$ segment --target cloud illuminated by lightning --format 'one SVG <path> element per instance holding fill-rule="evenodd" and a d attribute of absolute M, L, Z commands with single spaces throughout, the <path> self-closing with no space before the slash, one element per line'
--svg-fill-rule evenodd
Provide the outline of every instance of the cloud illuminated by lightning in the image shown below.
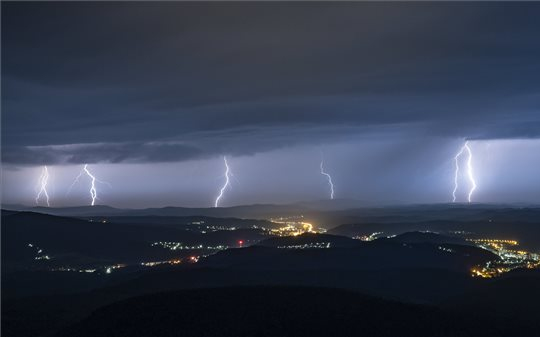
<path fill-rule="evenodd" d="M 331 178 L 330 174 L 326 173 L 324 170 L 324 159 L 321 159 L 320 166 L 320 173 L 325 176 L 327 178 L 330 189 L 330 199 L 334 199 L 334 185 Z"/>
<path fill-rule="evenodd" d="M 88 168 L 88 164 L 85 164 L 71 185 L 67 193 L 69 193 L 75 184 L 79 182 L 79 180 L 83 174 L 84 173 L 85 174 L 90 178 L 91 182 L 89 191 L 91 199 L 91 206 L 95 206 L 95 202 L 98 198 L 96 186 L 96 182 L 97 182 L 108 185 L 110 188 L 111 186 L 108 182 L 102 181 L 98 179 L 90 172 Z"/>
<path fill-rule="evenodd" d="M 453 198 L 453 202 L 456 202 L 456 193 L 458 189 L 458 182 L 459 168 L 460 170 L 459 163 L 459 159 L 462 154 L 466 151 L 468 155 L 467 164 L 467 173 L 469 181 L 470 181 L 471 187 L 468 194 L 468 202 L 470 203 L 472 199 L 472 195 L 475 190 L 477 186 L 474 178 L 472 164 L 472 153 L 471 149 L 468 144 L 468 141 L 466 141 L 454 158 L 455 164 L 454 187 L 452 194 Z"/>
<path fill-rule="evenodd" d="M 48 207 L 50 207 L 48 191 L 47 193 L 47 187 L 49 176 L 48 170 L 47 166 L 43 166 L 42 172 L 39 179 L 38 184 L 38 186 L 39 190 L 35 199 L 37 205 L 38 203 L 39 205 L 39 201 L 42 195 L 46 196 L 45 197 L 46 203 Z"/>
<path fill-rule="evenodd" d="M 223 157 L 225 168 L 225 183 L 220 190 L 220 192 L 215 201 L 214 207 L 218 207 L 220 201 L 223 196 L 224 192 L 230 184 L 230 169 L 226 158 L 225 156 Z"/>

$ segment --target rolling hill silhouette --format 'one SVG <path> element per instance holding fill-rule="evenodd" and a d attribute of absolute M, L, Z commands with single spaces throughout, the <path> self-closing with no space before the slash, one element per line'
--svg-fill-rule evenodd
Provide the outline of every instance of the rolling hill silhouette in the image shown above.
<path fill-rule="evenodd" d="M 111 336 L 131 337 L 154 336 L 306 336 L 449 336 L 514 336 L 516 326 L 510 322 L 495 322 L 482 317 L 447 312 L 436 308 L 382 300 L 352 292 L 334 289 L 289 287 L 235 287 L 168 292 L 137 297 L 115 303 L 98 309 L 87 318 L 56 335 L 62 337 Z M 536 332 L 532 325 L 523 325 L 519 326 L 520 336 L 534 336 Z"/>
<path fill-rule="evenodd" d="M 189 230 L 182 222 L 177 226 L 119 223 L 113 223 L 55 216 L 30 212 L 2 213 L 2 256 L 3 268 L 12 268 L 22 264 L 26 266 L 38 263 L 59 264 L 70 262 L 85 263 L 138 263 L 154 259 L 167 259 L 187 254 L 186 252 L 169 250 L 151 246 L 152 242 L 163 241 L 181 242 L 186 245 L 223 245 L 236 246 L 239 238 L 246 241 L 258 241 L 267 237 L 259 229 L 250 229 L 247 220 L 226 219 L 220 219 L 219 224 L 223 226 L 234 226 L 238 223 L 249 228 L 232 231 L 217 231 L 204 234 Z M 35 251 L 29 248 L 28 243 L 37 246 L 53 258 L 49 261 L 34 261 Z"/>

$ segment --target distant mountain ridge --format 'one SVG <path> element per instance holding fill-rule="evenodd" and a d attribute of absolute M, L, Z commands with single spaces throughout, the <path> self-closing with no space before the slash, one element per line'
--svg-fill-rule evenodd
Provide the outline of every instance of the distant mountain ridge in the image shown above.
<path fill-rule="evenodd" d="M 6 207 L 4 209 L 8 210 L 23 211 L 30 211 L 40 213 L 62 216 L 81 216 L 85 217 L 90 216 L 201 216 L 224 217 L 244 217 L 248 218 L 256 215 L 263 216 L 270 216 L 276 213 L 285 214 L 283 215 L 301 213 L 307 210 L 298 206 L 290 205 L 254 205 L 238 206 L 223 208 L 204 208 L 170 207 L 138 209 L 123 209 L 102 205 L 89 206 L 65 207 L 58 208 L 50 207 L 18 207 L 10 209 Z"/>
<path fill-rule="evenodd" d="M 446 220 L 459 221 L 482 220 L 494 217 L 501 219 L 519 219 L 523 221 L 529 221 L 540 218 L 540 206 L 528 205 L 462 204 L 444 204 L 368 207 L 360 201 L 345 199 L 296 202 L 291 204 L 257 204 L 215 208 L 211 207 L 177 207 L 173 206 L 156 208 L 134 209 L 124 209 L 103 205 L 67 207 L 31 207 L 19 205 L 2 205 L 3 210 L 29 211 L 54 215 L 76 217 L 105 216 L 194 216 L 227 217 L 254 219 L 267 219 L 275 217 L 294 217 L 303 216 L 316 222 L 326 228 L 331 228 L 339 225 L 363 222 L 392 223 L 437 221 Z"/>

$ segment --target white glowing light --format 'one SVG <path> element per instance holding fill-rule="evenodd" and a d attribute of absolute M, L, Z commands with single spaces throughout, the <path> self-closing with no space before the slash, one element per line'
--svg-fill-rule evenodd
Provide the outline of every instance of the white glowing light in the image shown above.
<path fill-rule="evenodd" d="M 39 179 L 38 184 L 38 186 L 39 190 L 35 199 L 37 205 L 38 203 L 39 205 L 39 201 L 42 195 L 46 196 L 45 197 L 46 203 L 48 207 L 50 207 L 49 200 L 49 196 L 47 191 L 47 187 L 49 176 L 48 170 L 47 166 L 43 166 L 42 172 Z"/>
<path fill-rule="evenodd" d="M 468 195 L 468 201 L 470 204 L 472 195 L 477 186 L 475 180 L 474 180 L 472 164 L 472 152 L 466 141 L 465 146 L 469 154 L 467 163 L 468 171 L 468 175 L 471 185 L 472 185 Z"/>
<path fill-rule="evenodd" d="M 332 181 L 332 179 L 330 175 L 324 171 L 324 161 L 325 160 L 321 159 L 320 166 L 320 173 L 325 176 L 327 178 L 330 189 L 330 199 L 334 199 L 334 185 Z"/>
<path fill-rule="evenodd" d="M 224 156 L 223 158 L 225 166 L 225 176 L 226 180 L 225 183 L 220 190 L 220 192 L 215 201 L 214 207 L 218 207 L 220 201 L 223 196 L 224 192 L 230 184 L 230 170 L 226 157 Z"/>
<path fill-rule="evenodd" d="M 97 198 L 97 191 L 95 187 L 95 184 L 96 180 L 95 176 L 91 174 L 87 167 L 89 166 L 86 163 L 83 169 L 84 169 L 85 173 L 91 178 L 91 186 L 89 191 L 92 199 L 91 205 L 93 206 L 95 205 L 95 201 Z"/>
<path fill-rule="evenodd" d="M 85 164 L 83 168 L 75 179 L 71 185 L 67 193 L 69 193 L 75 184 L 78 183 L 83 173 L 85 173 L 91 180 L 90 188 L 89 191 L 91 199 L 91 206 L 95 206 L 95 201 L 98 199 L 96 186 L 96 182 L 97 182 L 108 185 L 111 189 L 112 187 L 108 182 L 102 181 L 98 179 L 90 172 L 88 168 L 88 164 Z"/>
<path fill-rule="evenodd" d="M 468 141 L 466 141 L 454 158 L 455 164 L 454 187 L 452 194 L 453 198 L 453 202 L 456 202 L 456 193 L 458 189 L 458 185 L 459 165 L 459 159 L 462 154 L 466 151 L 468 155 L 467 164 L 467 173 L 469 181 L 470 181 L 471 187 L 468 194 L 468 202 L 470 203 L 472 199 L 472 195 L 475 190 L 477 186 L 474 178 L 472 164 L 472 153 L 471 149 L 468 144 Z"/>

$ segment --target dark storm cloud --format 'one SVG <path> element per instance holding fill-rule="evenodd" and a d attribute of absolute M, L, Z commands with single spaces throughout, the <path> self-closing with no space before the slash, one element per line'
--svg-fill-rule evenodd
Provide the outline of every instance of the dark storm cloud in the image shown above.
<path fill-rule="evenodd" d="M 4 147 L 4 159 L 6 163 L 29 164 L 77 164 L 107 162 L 112 163 L 129 162 L 133 163 L 148 162 L 172 162 L 199 159 L 220 155 L 252 155 L 258 152 L 283 148 L 292 144 L 302 144 L 307 143 L 317 146 L 322 146 L 325 141 L 344 141 L 361 138 L 372 139 L 384 135 L 396 135 L 403 124 L 380 126 L 375 131 L 368 128 L 352 127 L 346 125 L 327 127 L 303 125 L 302 127 L 283 127 L 273 131 L 266 128 L 249 128 L 196 133 L 189 133 L 182 137 L 184 140 L 171 140 L 164 142 L 98 143 L 82 144 L 33 146 L 19 148 Z"/>
<path fill-rule="evenodd" d="M 539 137 L 540 35 L 540 3 L 338 3 L 97 3 L 2 3 L 2 120 L 3 162 L 15 164 L 50 163 L 180 161 L 222 154 L 249 154 L 302 143 L 317 144 L 345 137 L 356 137 L 364 133 L 387 135 L 387 129 L 400 124 L 404 130 L 467 138 L 506 138 Z"/>

